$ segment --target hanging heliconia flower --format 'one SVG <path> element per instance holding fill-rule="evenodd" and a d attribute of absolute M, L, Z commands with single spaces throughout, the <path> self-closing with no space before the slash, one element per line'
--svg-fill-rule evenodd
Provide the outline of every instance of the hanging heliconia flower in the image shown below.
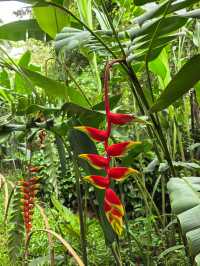
<path fill-rule="evenodd" d="M 127 141 L 125 142 L 114 144 L 112 145 L 107 147 L 106 151 L 109 156 L 114 157 L 121 157 L 123 156 L 134 146 L 141 143 L 142 142 Z"/>
<path fill-rule="evenodd" d="M 26 232 L 26 235 L 27 237 L 30 233 L 32 226 L 32 218 L 34 210 L 34 207 L 35 197 L 38 191 L 39 187 L 38 178 L 37 176 L 33 176 L 26 181 L 27 180 L 22 179 L 18 181 L 18 186 L 20 190 L 21 194 L 21 208 L 22 210 L 24 223 Z M 31 167 L 32 173 L 35 173 L 37 169 L 37 167 Z"/>
<path fill-rule="evenodd" d="M 85 178 L 83 179 L 87 181 L 96 187 L 100 189 L 105 189 L 109 187 L 110 183 L 110 179 L 107 177 L 100 176 L 94 175 L 89 176 L 83 177 Z"/>
<path fill-rule="evenodd" d="M 122 181 L 130 175 L 136 174 L 140 173 L 136 170 L 128 167 L 111 167 L 111 157 L 121 157 L 127 154 L 127 152 L 131 149 L 136 145 L 142 143 L 137 141 L 128 141 L 120 143 L 109 145 L 108 142 L 110 137 L 112 125 L 124 125 L 133 121 L 141 121 L 134 116 L 127 114 L 117 114 L 110 111 L 109 94 L 108 90 L 109 74 L 111 66 L 121 60 L 113 60 L 106 65 L 104 80 L 104 94 L 107 124 L 107 130 L 102 130 L 86 126 L 79 126 L 74 128 L 87 134 L 89 138 L 95 141 L 100 142 L 104 142 L 105 152 L 105 156 L 101 156 L 96 154 L 80 154 L 79 157 L 85 160 L 93 167 L 97 169 L 104 169 L 106 173 L 106 177 L 96 175 L 92 175 L 84 177 L 84 181 L 85 180 L 97 188 L 105 190 L 104 201 L 104 209 L 106 216 L 114 231 L 119 235 L 121 235 L 123 228 L 123 224 L 124 208 L 119 198 L 116 194 L 110 187 L 111 179 L 118 181 Z"/>
<path fill-rule="evenodd" d="M 133 174 L 139 174 L 139 173 L 136 169 L 125 167 L 111 167 L 113 168 L 109 168 L 107 173 L 109 177 L 117 181 L 122 181 L 124 180 L 129 176 Z"/>
<path fill-rule="evenodd" d="M 96 154 L 80 154 L 79 157 L 88 161 L 89 164 L 93 167 L 97 169 L 105 168 L 108 167 L 109 163 L 109 162 L 108 158 L 106 158 L 102 156 L 100 156 Z"/>

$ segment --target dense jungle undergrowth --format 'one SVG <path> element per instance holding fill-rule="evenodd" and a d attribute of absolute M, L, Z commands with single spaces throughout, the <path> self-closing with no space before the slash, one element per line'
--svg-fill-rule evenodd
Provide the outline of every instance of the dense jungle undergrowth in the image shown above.
<path fill-rule="evenodd" d="M 200 265 L 200 73 L 200 5 L 198 0 L 48 0 L 18 0 L 25 6 L 21 9 L 15 10 L 16 20 L 8 23 L 0 20 L 0 206 L 0 265 L 5 266 L 73 265 L 86 266 L 196 266 Z M 6 12 L 11 1 L 0 1 Z"/>

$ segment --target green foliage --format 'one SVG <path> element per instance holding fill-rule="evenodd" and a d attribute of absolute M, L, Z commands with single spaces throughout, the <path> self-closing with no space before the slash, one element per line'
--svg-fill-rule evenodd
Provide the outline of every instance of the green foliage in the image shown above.
<path fill-rule="evenodd" d="M 13 197 L 12 202 L 12 212 L 10 216 L 10 220 L 9 221 L 12 225 L 11 229 L 9 231 L 8 244 L 9 252 L 9 256 L 12 262 L 13 263 L 17 262 L 22 254 L 22 250 L 21 249 L 23 245 L 24 235 L 24 225 L 21 208 L 20 207 L 20 198 L 21 200 L 20 192 L 19 188 L 16 187 L 16 190 Z"/>
<path fill-rule="evenodd" d="M 198 82 L 200 78 L 198 67 L 200 63 L 200 55 L 196 55 L 188 61 L 176 75 L 170 82 L 160 97 L 151 109 L 152 112 L 159 111 L 167 107 L 182 96 Z"/>
<path fill-rule="evenodd" d="M 173 178 L 169 181 L 168 185 L 168 189 L 170 193 L 171 204 L 173 212 L 178 215 L 178 219 L 181 227 L 182 233 L 186 240 L 188 245 L 188 251 L 191 257 L 191 260 L 196 259 L 194 260 L 199 261 L 195 257 L 199 255 L 200 250 L 199 249 L 199 229 L 200 225 L 199 220 L 199 205 L 200 201 L 199 194 L 199 177 L 186 177 L 181 179 L 179 178 Z"/>
<path fill-rule="evenodd" d="M 0 39 L 4 40 L 15 41 L 27 40 L 27 36 L 29 38 L 35 38 L 35 39 L 44 41 L 45 39 L 45 34 L 40 28 L 38 25 L 38 24 L 35 19 L 31 19 L 29 20 L 25 20 L 13 22 L 6 24 L 0 26 Z"/>
<path fill-rule="evenodd" d="M 61 10 L 58 9 L 54 7 L 37 7 L 33 8 L 33 13 L 37 21 L 40 26 L 40 28 L 50 36 L 53 38 L 54 38 L 57 33 L 61 31 L 63 27 L 69 24 L 70 20 L 69 16 Z"/>
<path fill-rule="evenodd" d="M 61 0 L 47 1 L 22 1 L 21 2 L 33 4 L 34 19 L 14 22 L 0 26 L 0 39 L 19 43 L 2 43 L 0 54 L 0 104 L 1 108 L 0 135 L 0 157 L 3 170 L 20 168 L 23 173 L 30 162 L 34 165 L 43 166 L 39 174 L 41 183 L 38 199 L 43 201 L 51 229 L 58 233 L 71 244 L 81 257 L 83 252 L 80 242 L 81 231 L 79 219 L 77 215 L 77 197 L 81 197 L 83 207 L 89 265 L 115 265 L 110 249 L 112 243 L 112 251 L 119 250 L 124 264 L 131 265 L 141 264 L 148 265 L 190 265 L 186 257 L 194 258 L 199 264 L 199 183 L 197 178 L 172 178 L 167 185 L 170 193 L 172 212 L 169 207 L 169 202 L 166 190 L 166 182 L 170 176 L 199 176 L 199 146 L 192 132 L 199 129 L 199 33 L 199 26 L 195 19 L 199 18 L 198 0 L 169 1 L 123 1 L 119 0 L 107 1 L 65 1 Z M 129 124 L 120 131 L 114 127 L 112 139 L 113 144 L 127 137 L 134 140 L 141 140 L 143 144 L 137 145 L 124 159 L 118 158 L 113 162 L 140 170 L 141 174 L 138 178 L 133 177 L 124 181 L 119 190 L 126 207 L 126 232 L 117 242 L 104 214 L 102 203 L 103 192 L 92 188 L 88 189 L 80 177 L 80 190 L 77 195 L 75 174 L 71 154 L 81 169 L 80 175 L 105 174 L 92 168 L 77 157 L 81 153 L 95 153 L 104 151 L 101 143 L 96 149 L 92 141 L 81 133 L 72 129 L 76 124 L 104 128 L 105 120 L 104 104 L 101 86 L 105 61 L 115 58 L 127 58 L 114 68 L 111 81 L 110 101 L 113 112 L 127 112 L 147 117 L 147 123 Z M 11 255 L 14 259 L 18 256 L 21 264 L 22 220 L 17 203 L 19 199 L 16 193 L 13 199 L 14 209 L 10 215 L 11 223 L 9 242 Z M 30 245 L 30 265 L 48 265 L 50 260 L 47 235 L 34 232 Z M 73 261 L 58 242 L 54 240 L 56 265 L 73 265 Z M 176 214 L 189 247 L 185 256 L 182 243 L 171 217 Z M 34 215 L 34 229 L 44 228 L 44 223 L 37 208 Z M 47 136 L 43 148 L 39 149 L 38 131 L 46 128 Z M 3 254 L 7 241 L 5 236 L 0 254 L 4 265 L 9 265 L 8 256 Z M 31 40 L 21 43 L 29 37 L 44 41 L 44 37 L 48 39 L 55 38 L 50 44 Z M 22 46 L 25 50 L 17 56 L 13 56 L 13 52 Z M 188 92 L 195 87 L 197 102 Z M 155 4 L 151 7 L 143 5 L 147 3 Z M 56 194 L 50 204 L 52 193 Z M 28 150 L 31 143 L 32 153 Z M 101 207 L 97 211 L 97 204 Z"/>

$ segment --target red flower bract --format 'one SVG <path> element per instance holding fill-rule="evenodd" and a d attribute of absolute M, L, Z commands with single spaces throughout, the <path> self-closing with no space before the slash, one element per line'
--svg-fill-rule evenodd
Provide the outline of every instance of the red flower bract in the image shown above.
<path fill-rule="evenodd" d="M 121 235 L 123 228 L 123 223 L 122 218 L 124 215 L 124 209 L 122 205 L 120 200 L 116 194 L 112 189 L 108 188 L 109 189 L 106 189 L 104 201 L 104 210 L 107 218 L 113 228 L 114 231 L 119 235 Z"/>
<path fill-rule="evenodd" d="M 88 161 L 89 164 L 93 167 L 97 169 L 106 168 L 109 164 L 109 160 L 106 158 L 102 156 L 95 154 L 80 154 L 79 157 Z"/>
<path fill-rule="evenodd" d="M 110 111 L 109 116 L 111 123 L 118 125 L 123 125 L 128 123 L 134 120 L 135 117 L 133 115 L 127 114 L 123 114 L 111 113 Z"/>
<path fill-rule="evenodd" d="M 123 217 L 124 214 L 124 209 L 122 204 L 118 196 L 117 195 L 112 189 L 108 188 L 107 188 L 105 192 L 105 196 L 104 201 L 112 208 L 116 209 L 120 212 Z"/>
<path fill-rule="evenodd" d="M 112 145 L 107 148 L 107 154 L 110 156 L 115 157 L 119 157 L 125 155 L 128 151 L 129 150 L 135 145 L 139 144 L 142 142 L 127 141 L 125 142 L 114 144 Z"/>
<path fill-rule="evenodd" d="M 83 179 L 87 181 L 96 187 L 100 189 L 104 189 L 108 188 L 108 187 L 110 183 L 110 181 L 108 177 L 99 176 L 95 175 L 93 175 L 89 176 L 83 177 L 85 178 Z"/>
<path fill-rule="evenodd" d="M 135 174 L 140 173 L 138 171 L 132 168 L 124 167 L 113 167 L 108 170 L 108 176 L 111 178 L 115 179 L 117 181 L 121 181 L 128 177 L 128 176 L 132 174 Z"/>
<path fill-rule="evenodd" d="M 98 142 L 100 142 L 104 141 L 108 138 L 108 134 L 106 130 L 100 130 L 95 128 L 84 126 L 77 126 L 79 127 L 74 127 L 74 128 L 83 132 L 87 134 L 89 138 Z"/>

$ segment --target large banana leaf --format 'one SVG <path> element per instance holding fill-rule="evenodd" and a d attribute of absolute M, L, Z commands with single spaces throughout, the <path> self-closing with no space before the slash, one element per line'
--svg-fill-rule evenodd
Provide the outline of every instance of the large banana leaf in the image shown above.
<path fill-rule="evenodd" d="M 46 37 L 48 37 L 48 39 L 50 39 L 49 36 L 45 36 L 47 35 L 42 31 L 37 22 L 35 19 L 29 19 L 27 20 L 15 21 L 10 23 L 1 25 L 0 28 L 0 39 L 13 41 L 17 41 L 26 40 L 29 38 L 33 38 L 38 40 L 45 41 Z"/>
<path fill-rule="evenodd" d="M 200 188 L 200 177 L 185 177 L 183 178 L 171 178 L 167 185 L 170 196 L 171 205 L 173 213 L 177 215 L 178 220 L 181 227 L 182 233 L 186 241 L 188 247 L 188 251 L 198 266 L 200 263 L 200 259 L 199 261 L 200 253 L 200 192 L 199 194 Z"/>

